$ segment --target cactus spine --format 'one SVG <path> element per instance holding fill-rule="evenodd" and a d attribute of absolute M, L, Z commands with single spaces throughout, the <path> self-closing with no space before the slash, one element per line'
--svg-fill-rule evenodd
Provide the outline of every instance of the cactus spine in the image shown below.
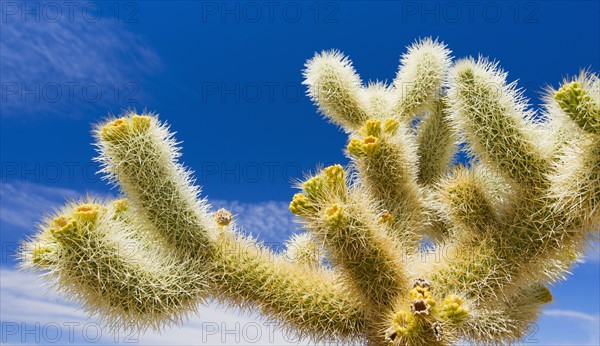
<path fill-rule="evenodd" d="M 23 245 L 24 267 L 45 272 L 58 288 L 113 327 L 158 330 L 180 322 L 206 299 L 217 299 L 228 305 L 258 308 L 264 315 L 281 322 L 286 330 L 320 341 L 332 339 L 382 345 L 448 345 L 464 340 L 485 344 L 511 342 L 521 338 L 544 304 L 553 300 L 547 284 L 563 279 L 571 266 L 581 257 L 589 237 L 597 236 L 600 225 L 600 78 L 587 71 L 548 92 L 543 113 L 538 118 L 496 63 L 468 58 L 452 62 L 448 48 L 437 40 L 425 39 L 414 44 L 402 58 L 397 77 L 390 86 L 380 82 L 364 85 L 347 57 L 336 51 L 319 53 L 307 62 L 304 73 L 308 94 L 325 117 L 348 133 L 347 154 L 352 164 L 347 168 L 337 165 L 324 168 L 300 184 L 301 192 L 294 196 L 288 209 L 300 218 L 306 232 L 292 236 L 285 252 L 275 253 L 257 241 L 239 234 L 234 218 L 226 209 L 212 212 L 208 202 L 200 198 L 190 172 L 178 162 L 179 154 L 172 132 L 155 115 L 130 113 L 101 123 L 95 131 L 104 175 L 123 192 L 122 199 L 111 201 L 92 198 L 69 203 L 41 224 L 39 232 Z M 452 165 L 459 144 L 473 157 L 467 165 Z"/>

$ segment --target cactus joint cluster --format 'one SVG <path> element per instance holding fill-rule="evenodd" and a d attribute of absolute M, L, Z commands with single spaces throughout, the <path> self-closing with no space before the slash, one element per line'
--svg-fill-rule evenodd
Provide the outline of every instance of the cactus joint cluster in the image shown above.
<path fill-rule="evenodd" d="M 522 337 L 545 304 L 553 300 L 548 285 L 564 279 L 569 269 L 580 259 L 591 236 L 597 238 L 600 225 L 600 78 L 587 70 L 566 81 L 556 90 L 548 88 L 540 111 L 532 110 L 514 82 L 510 83 L 498 64 L 482 58 L 454 59 L 445 44 L 428 38 L 414 43 L 403 56 L 394 83 L 362 82 L 348 58 L 336 50 L 319 53 L 307 62 L 304 74 L 308 95 L 326 118 L 348 133 L 346 153 L 352 164 L 326 167 L 301 182 L 288 208 L 302 224 L 303 231 L 292 236 L 285 251 L 276 252 L 239 232 L 234 216 L 224 208 L 215 212 L 194 184 L 192 173 L 180 163 L 177 143 L 167 125 L 155 115 L 130 112 L 99 124 L 94 131 L 103 175 L 123 193 L 117 200 L 90 198 L 70 202 L 43 221 L 38 232 L 23 245 L 23 267 L 38 271 L 91 314 L 113 327 L 160 330 L 177 324 L 198 311 L 205 301 L 214 299 L 231 306 L 259 309 L 266 317 L 280 322 L 285 331 L 312 338 L 315 342 L 332 340 L 375 345 L 445 345 L 466 341 L 482 344 L 512 343 Z M 458 147 L 465 149 L 469 162 L 456 164 Z"/>

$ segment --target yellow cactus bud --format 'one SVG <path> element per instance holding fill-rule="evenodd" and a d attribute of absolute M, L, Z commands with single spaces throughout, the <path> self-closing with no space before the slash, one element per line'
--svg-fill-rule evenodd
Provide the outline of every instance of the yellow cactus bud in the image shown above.
<path fill-rule="evenodd" d="M 582 129 L 590 131 L 593 133 L 600 133 L 600 107 L 579 82 L 574 81 L 564 85 L 554 94 L 554 98 L 567 115 L 573 119 Z"/>
<path fill-rule="evenodd" d="M 151 122 L 151 117 L 147 116 L 144 116 L 136 115 L 131 118 L 132 126 L 136 131 L 142 132 L 146 131 L 150 126 Z"/>
<path fill-rule="evenodd" d="M 223 227 L 229 225 L 233 218 L 232 213 L 227 210 L 223 208 L 221 208 L 214 214 L 214 218 L 218 225 Z"/>
<path fill-rule="evenodd" d="M 400 311 L 395 313 L 392 321 L 392 326 L 386 336 L 392 341 L 396 338 L 398 334 L 404 336 L 408 334 L 417 326 L 417 322 L 414 316 L 410 313 L 406 311 Z"/>
<path fill-rule="evenodd" d="M 425 299 L 425 298 L 430 296 L 429 290 L 427 288 L 418 286 L 410 290 L 410 294 L 412 299 Z"/>
<path fill-rule="evenodd" d="M 69 216 L 64 215 L 58 217 L 54 219 L 50 227 L 50 233 L 58 237 L 61 237 L 73 233 L 77 230 L 77 223 L 75 219 Z"/>
<path fill-rule="evenodd" d="M 129 203 L 128 199 L 120 199 L 112 202 L 113 208 L 116 213 L 122 213 L 128 210 L 129 210 Z"/>
<path fill-rule="evenodd" d="M 363 140 L 363 144 L 365 152 L 368 154 L 373 152 L 378 146 L 378 138 L 373 136 L 368 136 Z"/>
<path fill-rule="evenodd" d="M 399 121 L 396 120 L 391 118 L 389 118 L 384 121 L 383 130 L 385 133 L 392 134 L 392 135 L 395 134 L 399 127 Z"/>
<path fill-rule="evenodd" d="M 329 166 L 323 170 L 324 179 L 327 185 L 331 190 L 339 193 L 345 191 L 345 173 L 341 165 L 337 165 Z"/>
<path fill-rule="evenodd" d="M 449 295 L 443 300 L 440 310 L 440 316 L 454 323 L 462 322 L 468 315 L 468 309 L 464 305 L 464 300 L 459 297 L 455 295 Z"/>
<path fill-rule="evenodd" d="M 358 139 L 354 138 L 352 139 L 351 139 L 347 147 L 347 150 L 352 154 L 358 157 L 362 156 L 365 154 L 363 142 Z"/>
<path fill-rule="evenodd" d="M 566 84 L 559 88 L 559 90 L 555 92 L 554 97 L 555 99 L 563 109 L 568 110 L 572 109 L 577 107 L 583 96 L 585 96 L 585 91 L 579 82 L 571 82 Z"/>
<path fill-rule="evenodd" d="M 338 204 L 336 203 L 331 206 L 325 210 L 325 215 L 327 223 L 328 223 L 334 227 L 339 226 L 344 224 L 346 218 L 343 211 L 342 207 Z"/>
<path fill-rule="evenodd" d="M 312 198 L 316 198 L 322 195 L 323 191 L 324 183 L 323 178 L 320 176 L 316 176 L 309 179 L 305 182 L 302 185 L 303 190 L 305 191 L 308 197 Z"/>
<path fill-rule="evenodd" d="M 362 129 L 364 134 L 367 136 L 370 136 L 379 137 L 379 136 L 381 132 L 381 121 L 379 120 L 371 119 L 366 122 L 364 128 Z"/>
<path fill-rule="evenodd" d="M 100 208 L 99 204 L 84 204 L 75 208 L 73 214 L 78 220 L 86 222 L 91 222 L 95 221 L 99 212 Z"/>
<path fill-rule="evenodd" d="M 120 118 L 110 122 L 102 127 L 100 131 L 100 135 L 103 140 L 108 141 L 113 141 L 118 140 L 124 138 L 128 134 L 130 129 L 129 122 L 127 118 Z"/>
<path fill-rule="evenodd" d="M 436 302 L 431 294 L 429 290 L 429 287 L 425 286 L 417 286 L 412 289 L 409 291 L 411 298 L 413 301 L 417 300 L 421 300 L 425 302 L 426 303 L 428 307 L 434 307 L 436 304 Z"/>
<path fill-rule="evenodd" d="M 304 195 L 300 193 L 296 193 L 293 197 L 292 201 L 290 202 L 289 209 L 292 213 L 299 216 L 304 215 L 306 215 L 308 211 L 312 209 L 311 204 L 309 198 Z"/>

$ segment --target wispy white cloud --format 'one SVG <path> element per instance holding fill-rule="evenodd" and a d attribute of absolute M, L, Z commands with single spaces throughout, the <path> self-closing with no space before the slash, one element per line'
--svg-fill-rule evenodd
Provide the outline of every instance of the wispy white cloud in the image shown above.
<path fill-rule="evenodd" d="M 544 315 L 555 317 L 576 319 L 587 322 L 598 323 L 599 319 L 599 315 L 593 315 L 577 311 L 570 310 L 554 309 L 544 310 Z"/>
<path fill-rule="evenodd" d="M 2 39 L 0 43 L 0 67 L 2 71 L 2 96 L 3 117 L 79 115 L 94 104 L 120 104 L 138 101 L 143 90 L 140 83 L 144 77 L 152 74 L 161 69 L 161 63 L 157 54 L 142 37 L 132 31 L 136 23 L 123 23 L 122 17 L 116 18 L 114 9 L 105 8 L 96 14 L 86 9 L 86 2 L 70 3 L 56 2 L 49 6 L 14 1 L 2 7 Z M 73 10 L 68 8 L 76 4 Z M 79 114 L 71 114 L 75 110 Z"/>
<path fill-rule="evenodd" d="M 67 199 L 77 197 L 77 192 L 73 190 L 64 188 L 46 186 L 41 184 L 31 183 L 23 181 L 14 181 L 12 182 L 0 182 L 0 221 L 25 229 L 31 229 L 44 213 L 53 209 L 59 206 Z"/>
<path fill-rule="evenodd" d="M 588 338 L 584 342 L 579 341 L 575 343 L 571 343 L 571 345 L 577 344 L 580 345 L 586 344 L 587 345 L 600 345 L 600 314 L 592 314 L 579 311 L 560 309 L 549 309 L 542 312 L 544 315 L 555 318 L 559 318 L 563 320 L 570 320 L 575 322 L 582 329 L 588 333 L 587 335 L 578 335 L 582 340 Z M 568 326 L 568 322 L 563 324 Z"/>
<path fill-rule="evenodd" d="M 0 310 L 0 322 L 2 326 L 3 337 L 2 343 L 21 343 L 62 344 L 85 344 L 91 342 L 105 344 L 134 343 L 148 345 L 195 345 L 199 344 L 264 345 L 309 344 L 308 340 L 284 335 L 278 328 L 277 324 L 269 322 L 255 312 L 228 310 L 214 302 L 199 308 L 199 316 L 190 319 L 180 326 L 171 328 L 160 333 L 150 331 L 142 335 L 132 335 L 127 332 L 119 331 L 115 333 L 107 329 L 52 291 L 45 292 L 39 281 L 33 274 L 6 268 L 0 268 L 0 296 L 2 303 Z"/>

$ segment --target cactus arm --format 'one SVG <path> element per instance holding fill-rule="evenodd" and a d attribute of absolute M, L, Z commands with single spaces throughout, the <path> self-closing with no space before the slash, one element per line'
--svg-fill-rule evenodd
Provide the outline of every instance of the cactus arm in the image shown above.
<path fill-rule="evenodd" d="M 600 222 L 600 140 L 595 141 L 590 138 L 585 138 L 578 145 L 574 145 L 564 148 L 560 156 L 555 173 L 550 176 L 551 184 L 548 193 L 552 200 L 551 208 L 556 215 L 563 215 L 568 220 L 564 222 L 571 227 L 579 225 L 584 229 L 591 232 Z"/>
<path fill-rule="evenodd" d="M 286 243 L 286 247 L 285 258 L 293 263 L 303 266 L 311 270 L 315 270 L 324 269 L 322 265 L 324 258 L 324 253 L 321 246 L 318 244 L 310 233 L 304 232 L 305 233 L 294 234 Z"/>
<path fill-rule="evenodd" d="M 545 176 L 548 180 L 548 187 L 542 196 L 515 209 L 508 222 L 509 229 L 513 229 L 511 240 L 512 246 L 507 247 L 506 257 L 519 256 L 523 262 L 515 264 L 515 282 L 532 279 L 532 272 L 538 280 L 547 280 L 552 282 L 564 279 L 565 273 L 572 266 L 583 251 L 589 235 L 597 235 L 600 218 L 600 137 L 588 123 L 593 117 L 594 109 L 590 106 L 600 104 L 598 76 L 582 74 L 573 82 L 567 82 L 554 96 L 558 114 L 552 114 L 555 120 L 562 118 L 559 122 L 572 133 L 556 146 L 556 153 L 551 163 L 551 171 Z M 573 93 L 578 96 L 571 100 L 564 99 Z M 578 117 L 574 117 L 573 110 L 579 110 Z M 553 129 L 559 133 L 564 129 Z"/>
<path fill-rule="evenodd" d="M 506 84 L 506 74 L 497 68 L 497 65 L 480 58 L 477 62 L 472 59 L 463 59 L 456 63 L 450 74 L 449 101 L 451 109 L 451 119 L 456 129 L 462 133 L 471 153 L 515 184 L 515 188 L 540 188 L 546 185 L 545 175 L 549 172 L 549 162 L 539 142 L 539 131 L 530 120 L 531 112 L 526 109 L 526 105 L 517 91 L 514 84 Z"/>
<path fill-rule="evenodd" d="M 496 202 L 490 194 L 490 190 L 492 190 L 484 179 L 485 175 L 485 171 L 476 167 L 469 169 L 463 166 L 459 166 L 453 169 L 453 172 L 438 183 L 438 191 L 437 195 L 441 203 L 440 208 L 455 228 L 455 234 L 453 234 L 455 241 L 466 242 L 470 240 L 481 238 L 488 236 L 492 233 L 497 232 L 495 229 L 498 222 L 499 212 L 495 209 Z"/>
<path fill-rule="evenodd" d="M 137 221 L 159 232 L 169 246 L 175 247 L 183 259 L 201 260 L 200 266 L 206 265 L 212 269 L 212 285 L 241 305 L 248 303 L 259 304 L 267 313 L 281 318 L 306 332 L 312 329 L 312 335 L 325 335 L 328 331 L 346 337 L 354 335 L 361 323 L 359 306 L 350 304 L 347 297 L 339 297 L 341 293 L 322 277 L 303 277 L 297 268 L 280 260 L 270 263 L 271 253 L 257 244 L 224 235 L 218 231 L 219 227 L 208 215 L 205 204 L 196 204 L 197 190 L 190 184 L 191 180 L 183 167 L 176 162 L 177 156 L 171 134 L 153 117 L 131 115 L 106 124 L 99 131 L 103 162 L 108 173 L 118 181 L 124 192 L 131 196 L 133 207 L 145 217 Z M 324 325 L 323 320 L 339 320 L 339 325 Z M 289 297 L 296 297 L 307 301 L 292 303 Z M 322 281 L 314 286 L 308 284 L 312 279 Z M 144 127 L 136 128 L 136 122 L 144 121 Z M 259 249 L 259 255 L 251 253 Z M 282 291 L 290 295 L 281 295 Z M 115 131 L 115 121 L 118 127 Z"/>
<path fill-rule="evenodd" d="M 297 194 L 289 206 L 291 211 L 303 217 L 307 230 L 313 234 L 330 255 L 329 259 L 340 269 L 340 273 L 345 281 L 370 308 L 377 309 L 388 304 L 401 292 L 406 292 L 406 279 L 400 264 L 401 259 L 398 255 L 398 243 L 389 237 L 378 220 L 376 213 L 368 203 L 368 199 L 357 189 L 347 189 L 342 166 L 336 165 L 324 169 L 322 173 L 307 180 L 303 185 L 303 194 Z"/>
<path fill-rule="evenodd" d="M 341 53 L 336 51 L 326 51 L 316 55 L 307 62 L 304 72 L 305 81 L 303 83 L 308 86 L 308 94 L 312 101 L 318 105 L 320 111 L 330 120 L 339 125 L 347 131 L 358 128 L 368 119 L 364 95 L 361 91 L 362 87 L 362 81 L 354 69 L 350 60 Z"/>
<path fill-rule="evenodd" d="M 553 171 L 549 178 L 551 182 L 548 194 L 553 201 L 552 209 L 554 213 L 558 213 L 566 216 L 569 224 L 581 225 L 585 229 L 595 231 L 591 228 L 600 224 L 600 78 L 593 74 L 582 74 L 574 81 L 566 83 L 553 95 L 561 111 L 556 117 L 569 118 L 579 128 L 574 130 L 577 134 L 575 140 L 564 146 L 559 152 Z"/>
<path fill-rule="evenodd" d="M 363 97 L 365 101 L 367 114 L 373 119 L 384 120 L 388 118 L 395 118 L 392 105 L 395 100 L 394 90 L 393 87 L 382 82 L 369 82 L 368 86 L 362 89 Z"/>
<path fill-rule="evenodd" d="M 210 257 L 212 232 L 218 226 L 208 213 L 206 201 L 198 199 L 199 191 L 192 183 L 191 173 L 176 161 L 179 156 L 173 136 L 165 125 L 160 123 L 154 116 L 128 114 L 123 117 L 103 124 L 97 128 L 98 146 L 101 154 L 98 160 L 103 164 L 103 171 L 113 183 L 118 183 L 124 193 L 130 197 L 132 207 L 136 210 L 137 222 L 160 234 L 169 245 L 178 249 L 183 258 L 195 258 Z"/>
<path fill-rule="evenodd" d="M 555 92 L 554 98 L 565 114 L 570 118 L 583 130 L 591 134 L 600 135 L 600 81 L 598 76 L 593 74 L 586 75 L 582 74 L 578 79 L 569 83 L 565 83 L 559 90 Z"/>
<path fill-rule="evenodd" d="M 289 262 L 285 257 L 273 253 L 262 245 L 227 230 L 219 235 L 213 264 L 211 266 L 212 279 L 209 286 L 219 300 L 229 305 L 240 307 L 258 307 L 262 313 L 276 320 L 284 322 L 283 326 L 286 330 L 310 337 L 314 342 L 334 339 L 347 341 L 356 339 L 364 330 L 366 322 L 362 303 L 335 282 L 328 272 L 311 270 Z"/>
<path fill-rule="evenodd" d="M 130 222 L 131 211 L 122 209 L 122 200 L 106 204 L 102 201 L 68 205 L 61 210 L 56 217 L 48 220 L 42 227 L 41 232 L 24 249 L 25 267 L 49 271 L 45 277 L 71 298 L 84 304 L 88 313 L 96 315 L 111 328 L 132 330 L 140 333 L 149 328 L 159 330 L 182 321 L 187 315 L 194 312 L 198 303 L 206 293 L 205 271 L 194 269 L 190 263 L 182 263 L 170 252 L 151 246 L 152 241 L 148 233 L 140 232 Z"/>
<path fill-rule="evenodd" d="M 395 98 L 393 108 L 394 114 L 400 118 L 412 120 L 413 116 L 425 110 L 437 97 L 441 91 L 450 62 L 450 52 L 443 43 L 428 38 L 419 41 L 409 47 L 408 52 L 403 55 L 401 59 L 401 65 L 393 82 Z"/>
<path fill-rule="evenodd" d="M 422 185 L 428 186 L 432 185 L 447 174 L 451 166 L 453 157 L 456 150 L 454 131 L 448 119 L 448 110 L 447 105 L 444 99 L 440 98 L 433 102 L 431 109 L 424 117 L 419 125 L 416 138 L 417 144 L 418 170 L 418 182 Z"/>

